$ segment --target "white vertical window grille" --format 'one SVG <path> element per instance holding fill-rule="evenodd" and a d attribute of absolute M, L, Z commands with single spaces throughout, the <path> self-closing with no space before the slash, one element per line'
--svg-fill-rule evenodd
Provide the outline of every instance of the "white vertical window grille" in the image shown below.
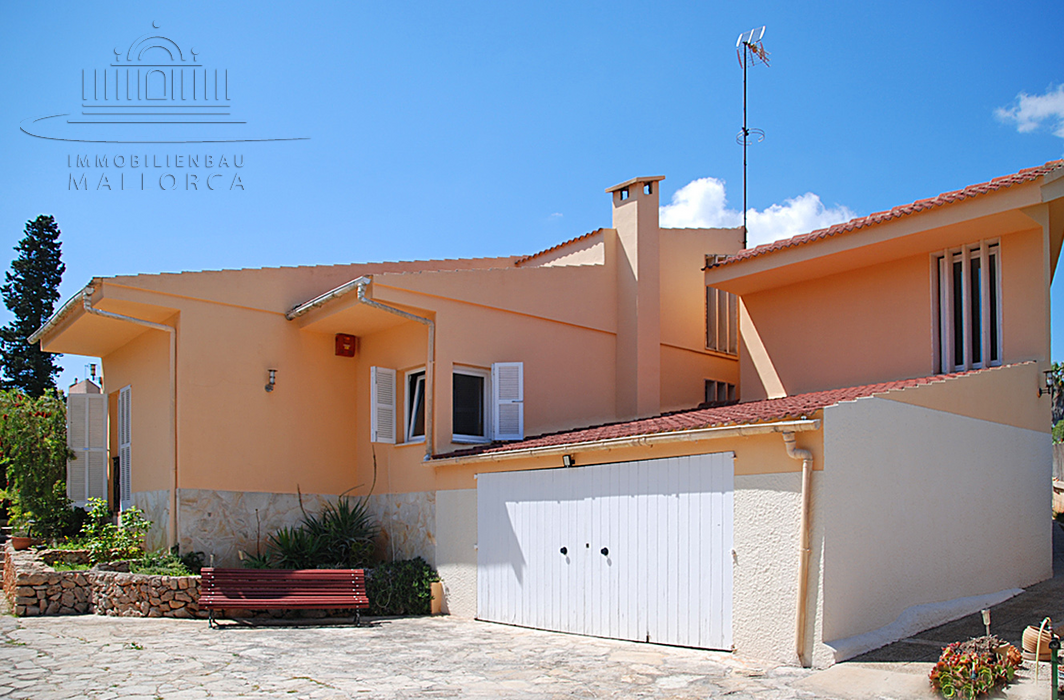
<path fill-rule="evenodd" d="M 936 365 L 940 372 L 947 373 L 1000 365 L 1002 361 L 1002 322 L 1000 246 L 996 243 L 983 242 L 962 249 L 945 251 L 934 256 Z"/>
<path fill-rule="evenodd" d="M 132 506 L 131 471 L 131 385 L 120 389 L 118 405 L 119 476 L 120 509 L 124 510 Z"/>
<path fill-rule="evenodd" d="M 711 287 L 706 287 L 706 349 L 733 355 L 738 355 L 738 298 L 733 294 L 721 291 Z"/>

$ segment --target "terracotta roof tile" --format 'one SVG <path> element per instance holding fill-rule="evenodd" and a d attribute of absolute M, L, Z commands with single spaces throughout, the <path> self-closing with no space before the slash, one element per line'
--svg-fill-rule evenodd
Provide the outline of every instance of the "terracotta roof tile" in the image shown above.
<path fill-rule="evenodd" d="M 929 198 L 898 206 L 886 211 L 871 214 L 829 227 L 775 242 L 754 247 L 722 260 L 711 267 L 721 267 L 782 250 L 814 242 L 839 235 L 849 233 L 919 212 L 972 198 L 1016 185 L 1032 181 L 1064 165 L 1064 160 L 1056 160 L 1008 175 Z"/>
<path fill-rule="evenodd" d="M 974 370 L 967 372 L 930 376 L 809 393 L 785 397 L 663 414 L 652 418 L 607 424 L 536 436 L 515 442 L 489 444 L 436 455 L 434 459 L 455 458 L 538 448 L 566 446 L 610 439 L 633 437 L 721 426 L 746 424 L 810 416 L 818 410 L 844 402 L 896 390 L 904 389 L 974 373 L 993 370 Z"/>
<path fill-rule="evenodd" d="M 521 266 L 522 264 L 535 258 L 561 249 L 571 244 L 588 238 L 604 230 L 601 228 L 581 235 L 558 244 L 546 249 L 518 259 L 514 261 L 514 266 Z"/>

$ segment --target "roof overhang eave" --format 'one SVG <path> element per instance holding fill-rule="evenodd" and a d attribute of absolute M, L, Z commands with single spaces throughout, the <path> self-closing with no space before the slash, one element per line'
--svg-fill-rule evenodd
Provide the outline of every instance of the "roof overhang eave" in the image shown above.
<path fill-rule="evenodd" d="M 694 442 L 734 437 L 743 437 L 763 434 L 814 431 L 820 429 L 822 420 L 804 418 L 796 420 L 726 425 L 686 430 L 664 432 L 561 444 L 450 457 L 442 456 L 432 459 L 431 464 L 436 467 L 490 463 L 525 458 L 559 455 L 576 452 L 583 452 L 687 442 Z"/>
<path fill-rule="evenodd" d="M 84 299 L 87 293 L 91 295 L 91 291 L 98 280 L 95 278 L 70 298 L 39 328 L 30 335 L 27 339 L 28 344 L 32 345 L 37 343 L 69 317 L 73 313 L 84 307 Z"/>

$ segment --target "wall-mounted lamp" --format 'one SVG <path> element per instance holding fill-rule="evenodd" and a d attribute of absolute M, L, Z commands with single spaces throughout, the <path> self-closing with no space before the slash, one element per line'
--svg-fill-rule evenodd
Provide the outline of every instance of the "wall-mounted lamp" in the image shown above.
<path fill-rule="evenodd" d="M 575 462 L 571 454 L 563 454 L 563 465 L 567 468 L 571 468 L 575 466 Z"/>
<path fill-rule="evenodd" d="M 265 392 L 272 392 L 275 386 L 276 380 L 276 369 L 268 369 L 269 377 L 268 382 L 265 386 Z"/>
<path fill-rule="evenodd" d="M 1039 388 L 1039 397 L 1048 394 L 1052 397 L 1059 388 L 1057 374 L 1053 369 L 1043 371 L 1045 388 Z"/>

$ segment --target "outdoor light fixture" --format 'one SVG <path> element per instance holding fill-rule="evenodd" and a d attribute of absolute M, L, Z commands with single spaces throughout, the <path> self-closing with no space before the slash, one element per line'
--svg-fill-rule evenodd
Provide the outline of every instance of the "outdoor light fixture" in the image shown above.
<path fill-rule="evenodd" d="M 268 382 L 265 386 L 265 392 L 272 392 L 275 386 L 276 380 L 276 369 L 268 369 L 269 377 Z"/>
<path fill-rule="evenodd" d="M 575 467 L 575 463 L 572 454 L 563 454 L 563 465 L 567 468 Z"/>
<path fill-rule="evenodd" d="M 1039 397 L 1049 393 L 1051 398 L 1058 389 L 1057 376 L 1053 369 L 1043 371 L 1044 377 L 1045 388 L 1039 388 Z"/>

